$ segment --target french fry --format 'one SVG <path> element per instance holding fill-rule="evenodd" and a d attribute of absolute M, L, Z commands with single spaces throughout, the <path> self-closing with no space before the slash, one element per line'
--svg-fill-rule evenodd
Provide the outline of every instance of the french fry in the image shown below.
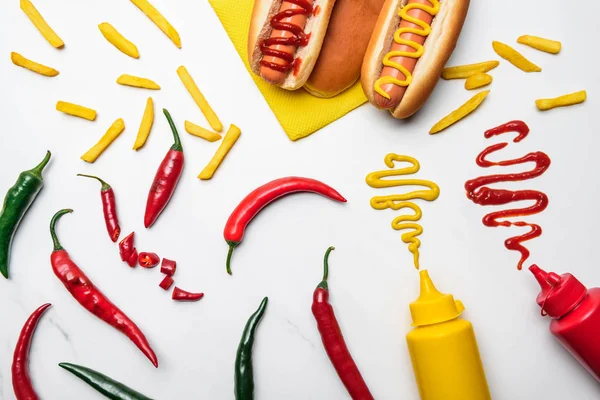
<path fill-rule="evenodd" d="M 479 73 L 485 73 L 495 68 L 499 65 L 499 61 L 488 61 L 474 64 L 462 65 L 444 68 L 442 74 L 442 78 L 447 80 L 454 79 L 463 79 L 468 78 Z"/>
<path fill-rule="evenodd" d="M 211 179 L 215 172 L 218 168 L 222 162 L 225 157 L 239 138 L 241 134 L 240 129 L 236 126 L 232 124 L 229 128 L 224 138 L 212 159 L 197 177 L 202 180 L 207 180 Z"/>
<path fill-rule="evenodd" d="M 82 106 L 73 103 L 58 101 L 56 105 L 56 110 L 67 114 L 89 120 L 89 121 L 93 121 L 96 119 L 97 113 L 95 110 Z"/>
<path fill-rule="evenodd" d="M 222 137 L 218 134 L 210 131 L 195 124 L 191 122 L 186 120 L 185 123 L 185 130 L 190 134 L 204 139 L 210 142 L 214 142 L 220 140 Z"/>
<path fill-rule="evenodd" d="M 541 68 L 527 59 L 520 53 L 516 50 L 509 46 L 501 42 L 493 41 L 492 43 L 494 51 L 501 57 L 508 61 L 515 66 L 525 72 L 540 72 L 543 70 Z"/>
<path fill-rule="evenodd" d="M 55 69 L 33 61 L 28 59 L 24 57 L 20 54 L 15 52 L 11 52 L 11 61 L 16 65 L 45 76 L 52 77 L 59 75 L 59 71 L 55 70 Z"/>
<path fill-rule="evenodd" d="M 479 105 L 484 101 L 488 94 L 489 94 L 490 90 L 486 90 L 478 93 L 457 109 L 442 119 L 432 127 L 429 133 L 431 134 L 435 134 L 449 127 L 462 119 L 478 108 Z"/>
<path fill-rule="evenodd" d="M 117 80 L 117 84 L 128 86 L 153 90 L 161 90 L 160 86 L 153 81 L 149 79 L 139 77 L 126 74 L 122 74 Z"/>
<path fill-rule="evenodd" d="M 47 23 L 35 7 L 30 0 L 20 0 L 20 7 L 27 16 L 38 30 L 51 45 L 56 48 L 61 48 L 64 46 L 64 42 L 62 40 L 52 29 Z"/>
<path fill-rule="evenodd" d="M 538 50 L 552 54 L 556 54 L 560 52 L 562 46 L 561 42 L 530 35 L 522 35 L 517 40 L 518 43 L 526 45 Z"/>
<path fill-rule="evenodd" d="M 220 132 L 223 130 L 223 126 L 221 122 L 195 83 L 192 77 L 184 66 L 180 66 L 177 70 L 178 75 L 186 88 L 206 118 L 211 126 L 215 131 Z"/>
<path fill-rule="evenodd" d="M 142 11 L 145 15 L 149 17 L 158 28 L 179 48 L 181 48 L 181 41 L 180 37 L 178 33 L 175 29 L 161 13 L 153 6 L 146 0 L 131 0 L 132 3 Z"/>
<path fill-rule="evenodd" d="M 569 94 L 568 94 L 554 98 L 540 99 L 536 100 L 536 106 L 540 111 L 544 111 L 559 107 L 569 106 L 582 103 L 586 100 L 587 96 L 586 91 L 585 90 Z"/>
<path fill-rule="evenodd" d="M 97 159 L 108 147 L 123 131 L 125 127 L 123 119 L 119 118 L 111 125 L 107 131 L 98 142 L 83 155 L 81 157 L 82 160 L 89 163 L 94 163 Z"/>
<path fill-rule="evenodd" d="M 98 27 L 102 34 L 106 39 L 110 43 L 123 53 L 133 58 L 139 59 L 139 52 L 137 48 L 133 43 L 128 40 L 114 28 L 111 24 L 105 22 L 98 25 Z"/>
<path fill-rule="evenodd" d="M 149 136 L 151 129 L 153 125 L 154 117 L 154 107 L 153 100 L 150 96 L 147 100 L 145 109 L 135 142 L 133 146 L 133 150 L 137 150 L 143 147 Z"/>
<path fill-rule="evenodd" d="M 477 89 L 489 85 L 493 80 L 492 76 L 486 73 L 479 73 L 466 79 L 465 84 L 465 89 L 470 90 Z"/>

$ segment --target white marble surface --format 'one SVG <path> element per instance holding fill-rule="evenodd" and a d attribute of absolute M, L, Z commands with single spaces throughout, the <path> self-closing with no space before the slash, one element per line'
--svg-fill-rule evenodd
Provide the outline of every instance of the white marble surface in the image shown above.
<path fill-rule="evenodd" d="M 44 301 L 54 304 L 38 325 L 31 354 L 31 376 L 42 399 L 94 399 L 102 397 L 56 365 L 63 360 L 99 369 L 156 399 L 232 399 L 233 366 L 237 344 L 246 319 L 266 294 L 272 300 L 257 336 L 254 358 L 257 399 L 343 399 L 348 397 L 325 355 L 310 310 L 312 291 L 320 279 L 323 252 L 330 244 L 338 247 L 331 257 L 331 298 L 351 350 L 376 399 L 418 398 L 404 338 L 410 323 L 408 303 L 417 297 L 417 277 L 405 245 L 389 226 L 396 212 L 376 212 L 369 207 L 370 197 L 397 189 L 377 191 L 364 184 L 366 173 L 383 168 L 383 156 L 390 151 L 415 156 L 422 162 L 421 178 L 436 180 L 442 191 L 437 202 L 423 205 L 422 263 L 442 291 L 451 292 L 467 306 L 465 316 L 474 323 L 494 399 L 597 399 L 598 385 L 552 338 L 534 300 L 539 288 L 528 272 L 515 270 L 518 255 L 503 248 L 504 239 L 519 229 L 487 229 L 480 221 L 486 211 L 465 199 L 463 182 L 486 172 L 475 166 L 474 158 L 488 143 L 482 131 L 511 119 L 524 119 L 533 130 L 528 139 L 504 152 L 506 158 L 541 149 L 552 157 L 552 166 L 539 180 L 502 186 L 539 189 L 549 194 L 550 205 L 544 213 L 529 219 L 541 223 L 545 235 L 529 244 L 532 261 L 557 272 L 571 271 L 589 286 L 600 285 L 597 263 L 599 142 L 597 117 L 599 84 L 597 43 L 599 2 L 584 0 L 570 5 L 563 1 L 474 1 L 452 65 L 494 58 L 491 40 L 513 43 L 520 34 L 530 33 L 562 40 L 565 48 L 558 57 L 519 47 L 545 69 L 541 74 L 525 74 L 505 62 L 493 72 L 492 92 L 480 110 L 459 125 L 433 138 L 426 133 L 432 124 L 471 95 L 462 88 L 462 81 L 440 83 L 428 104 L 410 121 L 398 122 L 366 105 L 302 142 L 289 142 L 246 72 L 211 8 L 203 1 L 152 1 L 180 31 L 184 49 L 179 50 L 128 1 L 90 2 L 36 0 L 35 4 L 67 44 L 60 52 L 47 45 L 13 1 L 0 3 L 1 98 L 0 192 L 12 185 L 19 172 L 36 164 L 48 148 L 55 154 L 45 174 L 45 188 L 22 224 L 14 242 L 10 281 L 0 280 L 0 399 L 14 399 L 9 368 L 17 335 L 29 314 Z M 156 370 L 128 339 L 81 308 L 53 275 L 48 259 L 52 248 L 47 224 L 55 211 L 68 206 L 76 210 L 61 221 L 58 230 L 64 246 L 95 283 L 143 329 L 161 360 Z M 225 273 L 226 246 L 221 235 L 227 216 L 244 195 L 267 180 L 293 174 L 311 176 L 332 184 L 350 200 L 344 207 L 309 194 L 286 198 L 262 213 L 253 223 L 234 258 L 232 278 Z M 138 248 L 178 260 L 176 283 L 187 289 L 205 291 L 206 298 L 195 304 L 176 304 L 157 286 L 162 278 L 158 270 L 130 269 L 120 262 L 116 246 L 108 240 L 102 221 L 97 184 L 75 177 L 76 172 L 99 174 L 115 187 L 123 232 L 136 231 Z M 235 123 L 243 129 L 242 137 L 212 181 L 201 182 L 195 178 L 217 147 L 183 132 L 184 119 L 207 125 L 174 71 L 185 64 L 225 124 Z M 187 163 L 175 196 L 154 228 L 143 230 L 142 220 L 147 192 L 158 164 L 172 141 L 166 122 L 158 110 L 168 106 L 182 134 Z M 158 115 L 148 143 L 140 153 L 130 151 L 148 93 L 114 84 L 122 72 L 154 78 L 164 89 L 152 93 Z M 78 159 L 118 116 L 124 118 L 127 130 L 93 166 Z M 95 25 L 108 20 L 139 46 L 142 58 L 133 61 L 106 43 Z M 590 99 L 583 105 L 542 114 L 535 110 L 533 100 L 586 88 Z M 60 76 L 50 80 L 11 65 L 10 50 L 60 69 Z M 58 99 L 89 105 L 100 111 L 96 122 L 74 119 L 53 110 Z"/>

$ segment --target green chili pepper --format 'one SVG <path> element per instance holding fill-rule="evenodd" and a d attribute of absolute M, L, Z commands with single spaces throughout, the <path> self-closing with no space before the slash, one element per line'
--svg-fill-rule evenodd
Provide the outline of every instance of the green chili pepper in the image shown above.
<path fill-rule="evenodd" d="M 43 182 L 42 172 L 52 156 L 49 150 L 40 164 L 30 170 L 22 172 L 19 176 L 16 183 L 9 189 L 4 199 L 3 209 L 0 212 L 0 272 L 4 277 L 8 279 L 8 274 L 11 246 L 14 235 L 22 219 L 42 188 Z"/>
<path fill-rule="evenodd" d="M 59 363 L 59 366 L 77 376 L 93 388 L 108 398 L 114 400 L 153 400 L 148 397 L 130 388 L 125 385 L 89 368 L 69 363 Z"/>
<path fill-rule="evenodd" d="M 252 363 L 252 349 L 254 342 L 254 338 L 257 327 L 261 320 L 265 312 L 269 297 L 265 297 L 256 311 L 250 317 L 245 326 L 240 343 L 238 347 L 235 364 L 235 383 L 234 391 L 236 400 L 252 400 L 254 396 L 253 364 Z"/>

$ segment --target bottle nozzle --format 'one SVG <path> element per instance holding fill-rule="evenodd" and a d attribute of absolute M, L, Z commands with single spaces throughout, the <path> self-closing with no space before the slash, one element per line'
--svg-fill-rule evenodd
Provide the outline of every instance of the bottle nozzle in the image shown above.
<path fill-rule="evenodd" d="M 531 271 L 535 278 L 538 282 L 541 288 L 543 293 L 547 292 L 547 291 L 551 290 L 554 285 L 555 284 L 551 284 L 548 280 L 549 274 L 545 271 L 534 264 L 528 269 Z"/>
<path fill-rule="evenodd" d="M 464 305 L 459 301 L 455 300 L 452 295 L 439 292 L 430 278 L 427 270 L 420 270 L 420 294 L 417 300 L 410 304 L 410 308 L 413 321 L 413 326 L 421 326 L 439 323 L 451 320 L 460 316 L 464 309 Z"/>
<path fill-rule="evenodd" d="M 429 275 L 427 270 L 420 270 L 420 291 L 419 300 L 424 301 L 429 300 L 427 299 L 435 298 L 442 295 L 437 289 L 431 279 Z"/>
<path fill-rule="evenodd" d="M 547 272 L 543 270 L 536 265 L 533 265 L 529 268 L 541 287 L 541 291 L 535 300 L 542 309 L 542 315 L 547 315 L 555 319 L 560 318 L 572 310 L 583 300 L 587 293 L 587 288 L 570 273 L 566 273 L 562 275 L 552 272 Z"/>

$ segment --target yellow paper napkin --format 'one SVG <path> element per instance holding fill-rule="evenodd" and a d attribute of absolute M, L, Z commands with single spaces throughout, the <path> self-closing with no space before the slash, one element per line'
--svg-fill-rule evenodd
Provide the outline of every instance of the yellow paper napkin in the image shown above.
<path fill-rule="evenodd" d="M 317 98 L 302 89 L 295 91 L 288 91 L 267 83 L 250 71 L 247 54 L 247 38 L 254 0 L 208 0 L 211 4 L 247 69 L 289 138 L 293 141 L 306 137 L 339 118 L 367 101 L 359 82 L 341 94 L 330 99 Z"/>

